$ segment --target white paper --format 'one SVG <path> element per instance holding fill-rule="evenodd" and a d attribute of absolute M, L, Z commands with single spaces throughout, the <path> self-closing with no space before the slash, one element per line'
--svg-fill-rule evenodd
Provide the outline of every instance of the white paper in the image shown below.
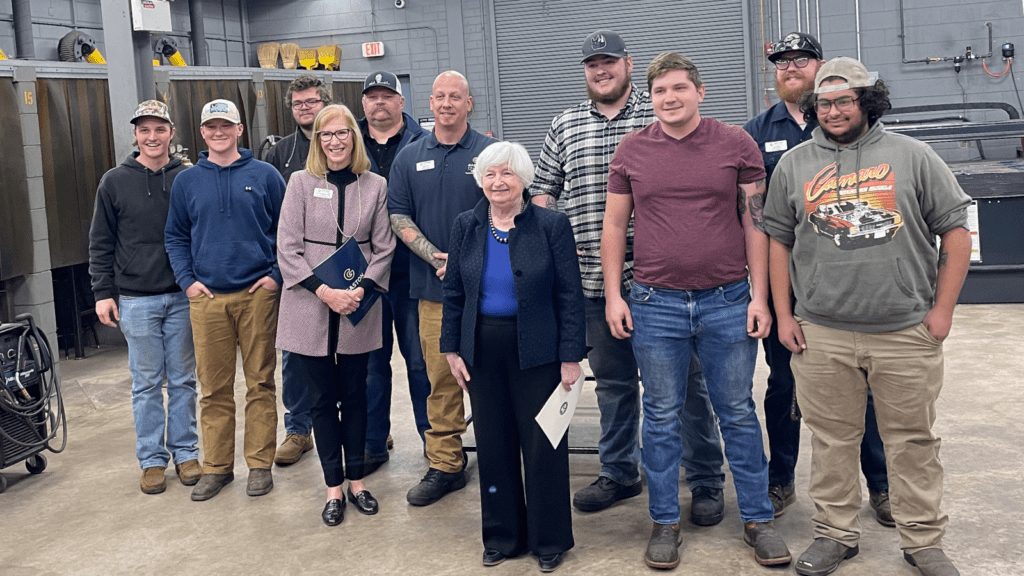
<path fill-rule="evenodd" d="M 572 385 L 571 390 L 567 391 L 559 384 L 539 412 L 535 419 L 555 449 L 565 434 L 576 409 L 583 383 L 582 371 L 580 378 Z"/>

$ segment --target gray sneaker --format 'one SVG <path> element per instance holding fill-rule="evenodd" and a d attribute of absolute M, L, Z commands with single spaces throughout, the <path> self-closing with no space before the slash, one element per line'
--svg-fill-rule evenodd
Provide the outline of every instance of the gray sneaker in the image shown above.
<path fill-rule="evenodd" d="M 681 542 L 681 536 L 679 524 L 662 524 L 654 523 L 651 536 L 644 557 L 646 565 L 653 568 L 664 569 L 676 568 L 680 562 L 678 548 Z"/>

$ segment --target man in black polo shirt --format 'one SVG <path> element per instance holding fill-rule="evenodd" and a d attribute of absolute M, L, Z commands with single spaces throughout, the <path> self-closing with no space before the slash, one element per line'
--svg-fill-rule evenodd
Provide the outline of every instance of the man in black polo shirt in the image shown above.
<path fill-rule="evenodd" d="M 442 311 L 442 279 L 446 269 L 448 244 L 452 226 L 457 215 L 474 207 L 483 195 L 472 174 L 477 155 L 494 140 L 471 129 L 467 121 L 473 105 L 467 79 L 458 72 L 448 71 L 438 75 L 433 84 L 430 104 L 435 120 L 434 131 L 401 150 L 395 158 L 390 174 L 388 206 L 393 229 L 416 257 L 410 259 L 410 296 L 418 300 L 420 340 L 431 386 L 427 404 L 428 419 L 431 427 L 425 434 L 427 456 L 430 460 L 430 468 L 420 483 L 409 491 L 407 499 L 412 505 L 425 506 L 437 501 L 447 493 L 465 487 L 465 463 L 460 436 L 466 431 L 463 403 L 463 393 L 452 373 L 439 345 Z"/>
<path fill-rule="evenodd" d="M 806 120 L 799 104 L 802 97 L 813 91 L 816 72 L 824 64 L 822 48 L 815 37 L 804 33 L 795 32 L 772 44 L 772 52 L 767 58 L 776 66 L 775 85 L 780 101 L 762 114 L 749 121 L 744 127 L 761 149 L 767 175 L 766 184 L 770 182 L 775 167 L 786 151 L 809 139 L 818 123 L 816 117 Z M 791 352 L 779 341 L 774 306 L 769 298 L 769 308 L 773 320 L 770 334 L 763 341 L 766 362 L 770 369 L 764 403 L 765 425 L 769 439 L 769 495 L 777 516 L 781 515 L 786 507 L 795 501 L 794 472 L 799 450 L 800 423 L 794 397 L 794 377 L 790 367 Z M 888 496 L 888 480 L 883 445 L 878 432 L 872 398 L 869 394 L 867 407 L 865 432 L 861 446 L 861 464 L 869 490 L 869 500 L 878 521 L 885 526 L 894 527 Z"/>
<path fill-rule="evenodd" d="M 308 153 L 313 124 L 319 112 L 332 101 L 323 81 L 310 74 L 301 74 L 291 81 L 285 96 L 285 103 L 291 109 L 296 126 L 293 133 L 279 141 L 268 153 L 266 160 L 280 172 L 286 183 L 293 173 L 304 169 Z M 311 433 L 312 421 L 310 410 L 311 400 L 305 384 L 293 383 L 291 379 L 292 370 L 288 369 L 290 352 L 282 351 L 282 377 L 281 394 L 285 412 L 284 418 L 286 437 L 276 452 L 275 464 L 282 466 L 294 464 L 314 446 Z"/>
<path fill-rule="evenodd" d="M 383 347 L 370 353 L 367 384 L 368 417 L 366 439 L 366 473 L 370 473 L 389 460 L 388 449 L 392 387 L 391 357 L 394 343 L 393 328 L 397 335 L 399 348 L 407 367 L 409 388 L 417 430 L 422 439 L 430 426 L 427 416 L 426 402 L 430 389 L 422 348 L 419 342 L 417 301 L 409 297 L 409 249 L 400 242 L 395 251 L 389 288 L 383 297 Z M 397 152 L 422 136 L 423 131 L 412 117 L 403 112 L 404 100 L 399 79 L 391 72 L 379 71 L 366 76 L 361 103 L 366 117 L 358 121 L 370 160 L 372 171 L 387 178 Z"/>

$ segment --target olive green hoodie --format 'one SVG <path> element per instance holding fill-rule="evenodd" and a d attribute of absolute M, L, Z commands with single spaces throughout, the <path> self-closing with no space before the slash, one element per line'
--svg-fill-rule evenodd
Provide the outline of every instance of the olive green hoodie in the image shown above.
<path fill-rule="evenodd" d="M 938 257 L 936 237 L 966 224 L 969 200 L 946 165 L 928 145 L 909 137 L 886 132 L 878 121 L 862 137 L 845 147 L 828 140 L 819 126 L 810 139 L 785 154 L 776 167 L 767 196 L 764 217 L 768 235 L 791 248 L 790 275 L 796 302 L 794 314 L 810 322 L 835 329 L 872 333 L 900 330 L 920 323 L 934 304 Z"/>

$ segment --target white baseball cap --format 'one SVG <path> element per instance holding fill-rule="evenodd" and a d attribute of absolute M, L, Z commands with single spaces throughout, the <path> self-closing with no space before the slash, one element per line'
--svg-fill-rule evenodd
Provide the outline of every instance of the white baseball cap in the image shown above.
<path fill-rule="evenodd" d="M 224 119 L 235 124 L 241 124 L 240 114 L 237 107 L 233 102 L 223 99 L 218 99 L 205 104 L 202 110 L 201 117 L 201 124 L 205 124 L 208 121 L 214 119 Z"/>

